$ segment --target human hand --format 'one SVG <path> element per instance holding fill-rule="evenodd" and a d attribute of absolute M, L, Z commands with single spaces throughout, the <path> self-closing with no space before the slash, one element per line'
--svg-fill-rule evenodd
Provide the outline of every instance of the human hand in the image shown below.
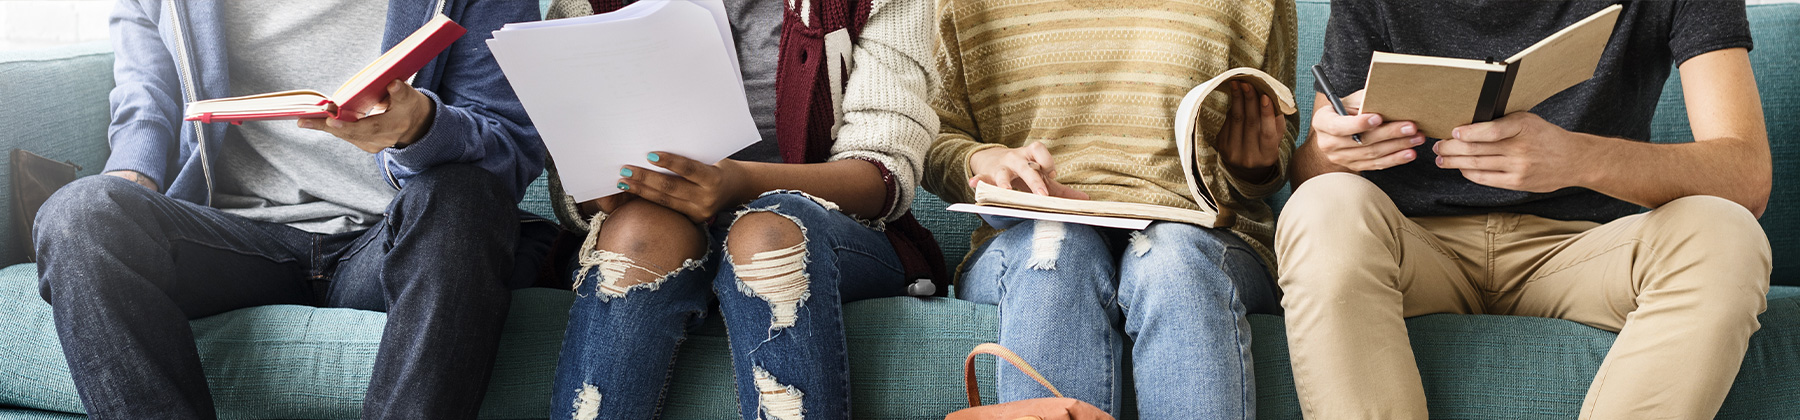
<path fill-rule="evenodd" d="M 1460 170 L 1464 177 L 1478 184 L 1510 190 L 1533 192 L 1549 192 L 1567 187 L 1584 185 L 1587 174 L 1582 170 L 1592 166 L 1581 163 L 1593 155 L 1586 149 L 1591 143 L 1529 112 L 1516 112 L 1493 121 L 1462 126 L 1453 129 L 1453 138 L 1437 142 L 1432 148 L 1438 155 L 1436 163 L 1440 168 Z"/>
<path fill-rule="evenodd" d="M 1349 115 L 1338 115 L 1330 106 L 1318 107 L 1311 121 L 1315 135 L 1306 143 L 1322 153 L 1328 161 L 1337 166 L 1360 172 L 1386 169 L 1410 162 L 1417 158 L 1417 152 L 1411 149 L 1424 143 L 1425 137 L 1419 133 L 1415 124 L 1409 121 L 1387 122 L 1378 114 L 1358 114 L 1364 91 L 1359 91 L 1342 100 Z M 1360 144 L 1351 137 L 1359 134 L 1363 140 Z"/>
<path fill-rule="evenodd" d="M 159 190 L 155 182 L 148 177 L 138 172 L 129 170 L 117 170 L 103 173 L 109 175 L 126 179 L 150 189 L 154 191 Z"/>
<path fill-rule="evenodd" d="M 707 220 L 723 209 L 749 201 L 749 197 L 745 197 L 745 184 L 746 178 L 743 167 L 736 161 L 726 158 L 711 166 L 682 156 L 664 152 L 652 152 L 645 158 L 653 165 L 670 170 L 677 175 L 664 174 L 636 166 L 628 165 L 621 169 L 620 188 L 640 198 L 650 201 L 681 213 L 696 223 Z"/>
<path fill-rule="evenodd" d="M 350 112 L 360 116 L 356 122 L 348 122 L 332 118 L 301 119 L 297 123 L 299 127 L 324 131 L 349 142 L 365 152 L 376 153 L 388 148 L 403 148 L 421 139 L 434 117 L 435 106 L 430 99 L 409 85 L 399 80 L 393 80 L 387 86 L 388 96 L 366 109 L 354 110 L 339 109 L 339 113 Z"/>
<path fill-rule="evenodd" d="M 1035 142 L 1020 148 L 1010 148 L 1000 147 L 983 150 L 971 155 L 969 162 L 970 170 L 973 175 L 968 181 L 971 188 L 982 182 L 1009 189 L 1028 191 L 1040 195 L 1077 199 L 1089 199 L 1088 195 L 1055 181 L 1054 158 L 1042 143 Z"/>
<path fill-rule="evenodd" d="M 1270 98 L 1243 82 L 1232 82 L 1228 90 L 1231 100 L 1226 122 L 1217 135 L 1214 147 L 1220 155 L 1226 169 L 1237 179 L 1258 182 L 1269 180 L 1280 157 L 1280 147 L 1286 133 L 1286 123 L 1282 114 L 1275 109 Z"/>

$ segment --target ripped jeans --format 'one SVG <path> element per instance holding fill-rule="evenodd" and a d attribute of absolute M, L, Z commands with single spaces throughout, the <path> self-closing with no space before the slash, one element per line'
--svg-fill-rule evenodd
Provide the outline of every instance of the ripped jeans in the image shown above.
<path fill-rule="evenodd" d="M 1000 306 L 999 342 L 1019 354 L 1068 397 L 1083 400 L 1120 417 L 1124 386 L 1134 386 L 1141 418 L 1254 419 L 1254 390 L 1247 314 L 1276 312 L 1279 303 L 1274 281 L 1247 243 L 1227 230 L 1157 221 L 1141 232 L 1026 219 L 1007 228 L 981 247 L 967 262 L 957 290 L 962 299 Z M 1014 369 L 1001 365 L 997 379 L 1000 402 L 1053 396 L 1039 384 Z M 1125 384 L 1122 368 L 1128 338 L 1134 384 Z"/>
<path fill-rule="evenodd" d="M 865 299 L 904 295 L 905 282 L 902 264 L 885 235 L 824 204 L 796 192 L 768 193 L 734 212 L 723 212 L 709 228 L 709 249 L 702 259 L 690 261 L 661 280 L 621 289 L 609 287 L 600 269 L 575 272 L 579 281 L 554 385 L 551 419 L 652 419 L 660 409 L 677 350 L 688 329 L 700 325 L 716 301 L 727 327 L 742 418 L 795 419 L 849 419 L 850 380 L 840 304 Z M 805 239 L 793 251 L 754 261 L 732 261 L 724 245 L 733 225 L 746 212 L 768 211 L 785 217 L 799 226 Z"/>

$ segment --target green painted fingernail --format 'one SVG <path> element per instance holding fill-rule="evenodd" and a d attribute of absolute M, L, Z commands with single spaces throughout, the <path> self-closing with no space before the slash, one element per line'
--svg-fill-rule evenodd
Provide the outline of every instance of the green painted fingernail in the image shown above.
<path fill-rule="evenodd" d="M 650 153 L 647 155 L 647 159 L 651 162 L 656 162 L 660 161 L 660 157 L 658 154 L 654 153 Z"/>
<path fill-rule="evenodd" d="M 621 190 L 629 190 L 629 186 L 625 183 L 622 182 L 618 183 L 617 188 Z"/>
<path fill-rule="evenodd" d="M 631 169 L 627 168 L 622 168 L 620 172 L 621 176 L 624 177 L 630 177 L 633 175 L 633 171 Z"/>

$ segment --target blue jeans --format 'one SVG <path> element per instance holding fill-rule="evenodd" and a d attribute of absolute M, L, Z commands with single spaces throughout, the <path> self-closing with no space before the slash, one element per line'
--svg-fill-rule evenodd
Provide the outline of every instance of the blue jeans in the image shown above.
<path fill-rule="evenodd" d="M 999 233 L 970 258 L 957 290 L 962 299 L 1000 306 L 999 342 L 1032 364 L 1067 396 L 1085 401 L 1119 416 L 1123 387 L 1122 354 L 1129 338 L 1138 410 L 1142 418 L 1254 418 L 1254 394 L 1249 327 L 1245 314 L 1278 311 L 1278 297 L 1273 280 L 1249 245 L 1228 231 L 1159 221 L 1138 232 L 1027 219 Z M 1000 402 L 1052 396 L 1045 388 L 1003 363 L 997 378 Z"/>
<path fill-rule="evenodd" d="M 35 228 L 41 295 L 52 304 L 55 325 L 85 410 L 95 419 L 209 419 L 217 417 L 188 321 L 245 307 L 275 304 L 297 304 L 387 311 L 388 317 L 363 408 L 363 418 L 474 419 L 480 407 L 510 300 L 506 285 L 515 275 L 515 250 L 535 248 L 555 229 L 547 223 L 521 223 L 497 177 L 469 164 L 434 168 L 412 179 L 389 207 L 386 218 L 367 231 L 332 235 L 314 234 L 279 224 L 255 221 L 168 197 L 121 178 L 105 175 L 82 178 L 58 191 L 40 211 Z"/>
<path fill-rule="evenodd" d="M 716 301 L 727 327 L 742 418 L 781 418 L 801 408 L 808 419 L 846 419 L 850 417 L 849 365 L 840 304 L 863 299 L 904 295 L 905 281 L 901 262 L 885 235 L 798 193 L 780 192 L 763 195 L 735 213 L 722 213 L 709 228 L 709 249 L 703 258 L 691 261 L 657 282 L 635 286 L 614 297 L 601 290 L 603 269 L 576 273 L 580 278 L 550 403 L 552 419 L 649 419 L 659 411 L 676 352 L 688 329 L 699 325 Z M 790 277 L 805 284 L 799 302 L 788 303 L 754 290 L 737 274 L 749 261 L 732 261 L 724 245 L 734 222 L 745 212 L 767 211 L 786 217 L 800 227 L 804 237 L 803 277 Z"/>

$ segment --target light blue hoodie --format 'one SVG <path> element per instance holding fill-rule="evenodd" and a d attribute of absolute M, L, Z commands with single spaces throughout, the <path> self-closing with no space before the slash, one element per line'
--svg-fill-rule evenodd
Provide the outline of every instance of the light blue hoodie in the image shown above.
<path fill-rule="evenodd" d="M 132 170 L 152 178 L 170 197 L 211 206 L 216 163 L 210 160 L 221 158 L 226 125 L 181 121 L 186 102 L 230 96 L 228 62 L 218 1 L 194 0 L 121 0 L 112 11 L 110 25 L 115 54 L 115 88 L 111 91 L 110 155 L 105 171 Z M 504 23 L 539 19 L 538 2 L 529 0 L 391 0 L 381 47 L 386 51 L 440 12 L 466 28 L 469 32 L 424 67 L 411 83 L 436 104 L 435 116 L 425 137 L 403 149 L 386 149 L 375 156 L 390 185 L 401 189 L 410 177 L 440 164 L 470 163 L 490 171 L 502 179 L 516 203 L 527 187 L 542 171 L 546 148 L 484 42 Z"/>

